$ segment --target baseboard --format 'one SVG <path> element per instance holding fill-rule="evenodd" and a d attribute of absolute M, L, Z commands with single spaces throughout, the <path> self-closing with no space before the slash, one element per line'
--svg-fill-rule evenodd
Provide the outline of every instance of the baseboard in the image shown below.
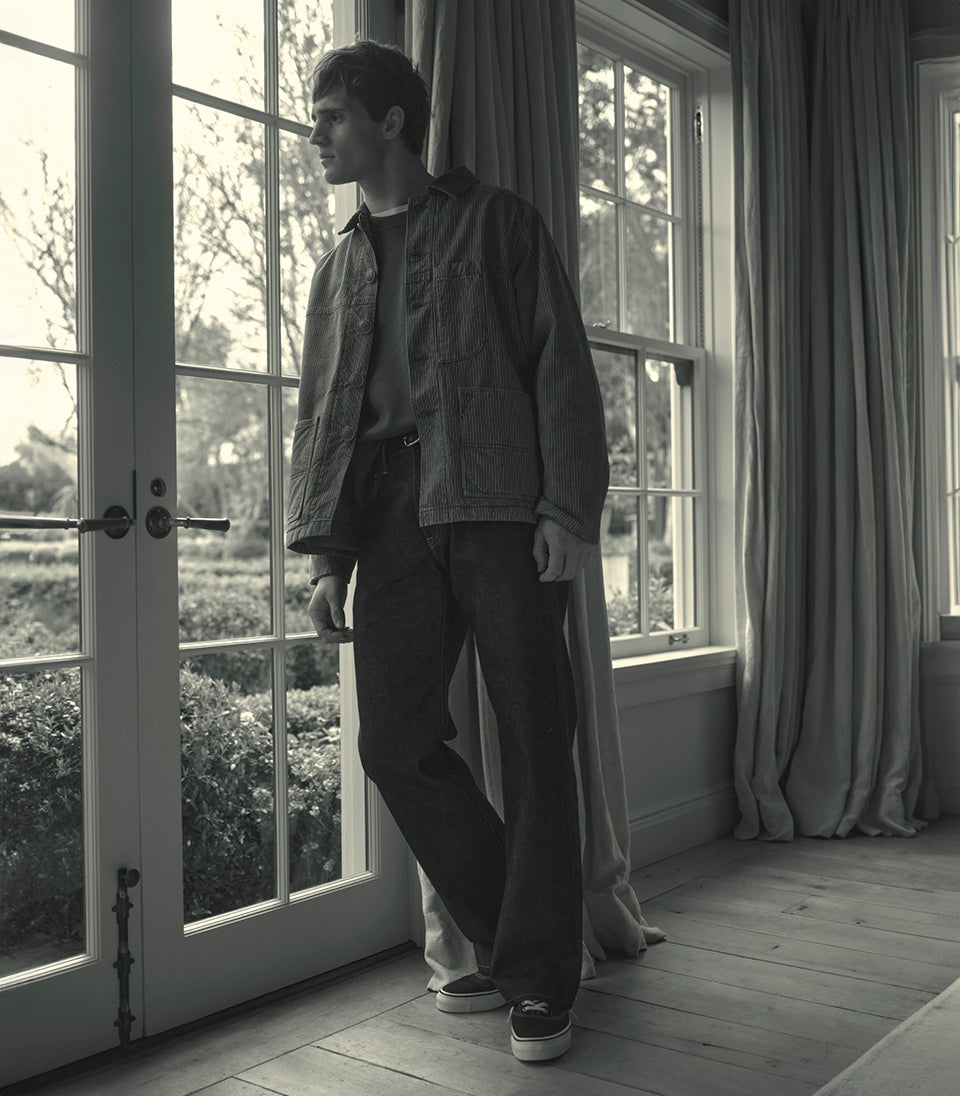
<path fill-rule="evenodd" d="M 738 817 L 735 790 L 731 787 L 682 801 L 633 818 L 630 824 L 632 871 L 689 849 L 732 833 Z"/>

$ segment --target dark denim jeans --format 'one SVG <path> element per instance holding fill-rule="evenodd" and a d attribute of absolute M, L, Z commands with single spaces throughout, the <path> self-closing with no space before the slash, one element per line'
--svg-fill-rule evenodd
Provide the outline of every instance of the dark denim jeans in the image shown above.
<path fill-rule="evenodd" d="M 574 687 L 563 633 L 568 584 L 540 583 L 532 553 L 534 524 L 473 521 L 422 528 L 418 524 L 419 446 L 395 454 L 374 469 L 363 513 L 354 605 L 355 651 L 360 721 L 359 754 L 417 859 L 464 935 L 475 944 L 479 966 L 489 967 L 499 990 L 510 1003 L 532 995 L 564 1009 L 572 1005 L 580 980 L 582 896 L 578 800 L 572 750 L 576 718 Z M 448 687 L 469 626 L 473 630 L 484 678 L 498 724 L 505 819 L 503 824 L 460 756 L 444 742 L 455 734 L 448 706 Z"/>

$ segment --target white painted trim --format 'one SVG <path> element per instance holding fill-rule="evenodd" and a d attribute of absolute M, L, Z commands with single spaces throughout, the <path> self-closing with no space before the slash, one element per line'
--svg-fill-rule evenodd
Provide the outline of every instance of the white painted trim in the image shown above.
<path fill-rule="evenodd" d="M 622 711 L 629 708 L 699 693 L 736 687 L 736 652 L 733 648 L 708 647 L 692 650 L 638 658 L 618 659 L 614 661 L 614 678 L 618 709 Z"/>
<path fill-rule="evenodd" d="M 945 262 L 942 239 L 952 222 L 940 181 L 946 171 L 942 158 L 949 154 L 947 116 L 960 97 L 960 61 L 928 62 L 915 64 L 916 86 L 916 133 L 915 163 L 917 178 L 915 221 L 918 241 L 919 331 L 918 337 L 921 433 L 918 449 L 922 551 L 920 560 L 921 576 L 921 638 L 932 642 L 940 636 L 939 614 L 950 614 L 950 559 L 947 505 L 945 501 L 947 477 L 945 357 L 949 348 L 943 307 Z"/>
<path fill-rule="evenodd" d="M 731 835 L 737 820 L 737 808 L 735 790 L 731 786 L 678 802 L 630 819 L 630 862 L 632 871 L 717 838 Z"/>
<path fill-rule="evenodd" d="M 960 680 L 960 643 L 955 641 L 939 642 L 921 643 L 920 654 L 920 676 L 923 681 L 938 679 Z"/>
<path fill-rule="evenodd" d="M 578 21 L 620 41 L 635 39 L 639 36 L 645 39 L 644 48 L 654 52 L 663 62 L 685 71 L 692 66 L 707 70 L 729 65 L 729 52 L 706 40 L 649 7 L 634 0 L 577 0 Z"/>

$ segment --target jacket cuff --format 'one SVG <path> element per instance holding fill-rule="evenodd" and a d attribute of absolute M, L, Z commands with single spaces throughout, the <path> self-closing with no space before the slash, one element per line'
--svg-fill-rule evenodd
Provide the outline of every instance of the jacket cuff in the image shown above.
<path fill-rule="evenodd" d="M 600 514 L 588 521 L 581 520 L 555 505 L 545 498 L 541 497 L 535 508 L 535 514 L 539 517 L 548 517 L 585 542 L 595 545 L 600 541 Z"/>
<path fill-rule="evenodd" d="M 315 585 L 320 578 L 332 575 L 342 578 L 349 584 L 356 561 L 356 556 L 330 551 L 311 555 L 311 585 Z"/>

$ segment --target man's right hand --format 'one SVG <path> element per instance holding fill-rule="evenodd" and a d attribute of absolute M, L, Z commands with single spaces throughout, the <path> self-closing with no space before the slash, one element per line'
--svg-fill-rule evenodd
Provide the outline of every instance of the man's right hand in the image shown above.
<path fill-rule="evenodd" d="M 344 607 L 347 593 L 347 581 L 331 574 L 318 578 L 309 606 L 308 611 L 320 639 L 326 643 L 347 643 L 353 641 L 353 629 L 346 627 Z"/>

